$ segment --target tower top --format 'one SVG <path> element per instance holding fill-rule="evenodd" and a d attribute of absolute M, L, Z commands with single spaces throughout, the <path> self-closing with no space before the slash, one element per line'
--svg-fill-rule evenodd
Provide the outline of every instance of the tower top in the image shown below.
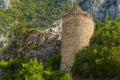
<path fill-rule="evenodd" d="M 64 17 L 62 18 L 67 17 L 71 15 L 74 15 L 79 14 L 80 16 L 89 17 L 87 18 L 92 18 L 92 15 L 84 11 L 78 6 L 75 7 L 69 12 L 63 16 Z"/>

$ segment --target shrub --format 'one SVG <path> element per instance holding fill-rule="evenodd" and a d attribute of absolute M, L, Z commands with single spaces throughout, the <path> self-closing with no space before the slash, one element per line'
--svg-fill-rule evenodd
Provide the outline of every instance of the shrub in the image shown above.
<path fill-rule="evenodd" d="M 62 80 L 72 80 L 72 79 L 71 75 L 66 73 L 61 79 Z"/>
<path fill-rule="evenodd" d="M 15 76 L 15 80 L 19 80 L 17 79 L 22 80 L 43 80 L 45 79 L 41 76 L 44 74 L 48 74 L 49 76 L 50 72 L 49 71 L 47 72 L 48 71 L 43 71 L 43 67 L 41 63 L 39 64 L 37 60 L 35 58 L 34 60 L 30 60 L 30 62 L 24 63 L 22 63 L 22 69 L 18 70 L 14 75 Z"/>
<path fill-rule="evenodd" d="M 74 65 L 72 69 L 72 70 L 74 74 L 78 74 L 82 76 L 83 77 L 87 78 L 90 77 L 91 74 L 93 76 L 99 78 L 109 77 L 107 78 L 115 77 L 120 74 L 119 65 L 120 67 L 120 47 L 116 48 L 118 50 L 116 51 L 115 52 L 115 47 L 114 47 L 110 49 L 106 49 L 108 48 L 97 45 L 92 45 L 94 46 L 87 47 L 87 48 L 83 50 L 78 52 L 76 56 L 76 60 Z"/>
<path fill-rule="evenodd" d="M 5 73 L 4 79 L 6 80 L 10 79 L 8 80 L 68 80 L 70 79 L 70 75 L 67 74 L 66 76 L 65 72 L 57 70 L 58 71 L 54 71 L 48 68 L 45 69 L 43 65 L 37 61 L 37 59 L 28 60 L 22 59 L 11 59 L 7 61 L 3 60 L 0 61 L 0 68 L 2 68 L 2 69 Z"/>

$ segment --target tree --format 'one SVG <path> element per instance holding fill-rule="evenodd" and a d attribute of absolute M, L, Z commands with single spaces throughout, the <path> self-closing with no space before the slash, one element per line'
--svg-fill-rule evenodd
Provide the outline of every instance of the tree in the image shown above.
<path fill-rule="evenodd" d="M 120 68 L 119 70 L 120 64 L 120 22 L 119 24 L 120 18 L 110 19 L 111 18 L 106 18 L 104 23 L 100 23 L 100 21 L 97 25 L 96 23 L 96 29 L 93 37 L 92 38 L 89 46 L 85 48 L 81 51 L 79 51 L 76 55 L 76 60 L 74 65 L 72 69 L 74 73 L 75 75 L 75 73 L 81 75 L 82 77 L 86 77 L 88 78 L 91 74 L 93 77 L 102 78 L 109 78 L 118 77 L 119 79 L 120 72 Z"/>

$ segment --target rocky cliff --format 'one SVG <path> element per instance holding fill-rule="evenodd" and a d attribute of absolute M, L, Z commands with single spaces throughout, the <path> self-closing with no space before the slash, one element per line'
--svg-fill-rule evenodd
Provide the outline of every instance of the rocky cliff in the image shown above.
<path fill-rule="evenodd" d="M 81 5 L 82 9 L 92 14 L 93 14 L 94 17 L 99 19 L 103 19 L 105 16 L 109 16 L 114 17 L 120 16 L 120 0 L 81 0 L 80 7 Z"/>
<path fill-rule="evenodd" d="M 0 0 L 0 6 L 6 8 L 7 10 L 10 6 L 11 8 L 10 3 L 10 2 L 13 0 Z"/>
<path fill-rule="evenodd" d="M 11 41 L 8 48 L 2 53 L 4 54 L 1 54 L 1 59 L 7 59 L 5 60 L 12 58 L 22 57 L 29 58 L 33 58 L 35 57 L 39 59 L 39 60 L 44 57 L 46 58 L 54 55 L 60 53 L 61 42 L 62 41 L 58 40 L 58 35 L 53 35 L 50 33 L 46 32 L 42 32 L 38 30 L 32 30 L 30 31 L 29 31 L 25 33 L 21 33 L 15 36 Z"/>

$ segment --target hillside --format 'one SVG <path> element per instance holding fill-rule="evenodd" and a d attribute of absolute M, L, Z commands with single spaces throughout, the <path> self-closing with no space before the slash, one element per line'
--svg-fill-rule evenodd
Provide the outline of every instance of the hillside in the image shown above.
<path fill-rule="evenodd" d="M 120 0 L 0 0 L 0 80 L 119 80 L 120 78 L 120 21 L 119 15 L 120 13 Z"/>
<path fill-rule="evenodd" d="M 0 17 L 0 27 L 1 25 L 0 30 L 0 51 L 4 50 L 2 48 L 2 47 L 6 47 L 6 45 L 8 45 L 3 43 L 7 43 L 11 40 L 9 39 L 15 35 L 14 31 L 18 26 L 19 28 L 19 23 L 20 25 L 24 25 L 28 28 L 33 28 L 42 29 L 42 30 L 50 27 L 55 24 L 52 23 L 56 21 L 56 20 L 61 18 L 64 13 L 68 11 L 71 7 L 71 2 L 69 0 L 57 1 L 52 0 L 54 1 L 45 0 L 47 1 L 42 0 L 36 1 L 33 0 L 29 1 L 23 0 L 19 1 L 5 0 L 1 0 Z M 9 6 L 5 3 L 8 3 L 10 7 L 6 9 L 5 6 Z M 4 6 L 2 8 L 2 5 L 6 5 Z M 4 40 L 1 39 L 5 38 L 4 39 Z M 12 3 L 9 3 L 10 2 Z"/>

